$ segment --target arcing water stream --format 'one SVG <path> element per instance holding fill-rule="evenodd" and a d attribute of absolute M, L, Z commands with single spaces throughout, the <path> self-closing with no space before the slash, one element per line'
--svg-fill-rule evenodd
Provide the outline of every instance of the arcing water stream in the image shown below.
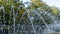
<path fill-rule="evenodd" d="M 53 15 L 47 11 L 43 11 L 44 12 L 40 11 L 40 9 L 37 10 L 32 10 L 32 11 L 30 11 L 30 15 L 27 9 L 27 10 L 23 13 L 22 17 L 20 18 L 20 20 L 18 24 L 16 24 L 16 17 L 18 15 L 18 12 L 16 12 L 16 14 L 15 15 L 14 6 L 12 6 L 11 11 L 12 13 L 10 13 L 10 20 L 12 16 L 11 15 L 13 15 L 13 23 L 14 23 L 13 25 L 10 26 L 10 25 L 8 27 L 10 27 L 12 29 L 13 32 L 12 33 L 14 34 L 17 34 L 19 32 L 19 34 L 51 34 L 55 32 L 60 32 L 60 24 L 56 16 Z M 1 28 L 2 28 L 2 34 L 5 33 L 5 30 L 4 29 L 7 25 L 5 25 L 5 9 L 4 9 L 4 6 L 1 6 L 0 9 L 2 9 L 3 10 L 3 15 L 4 17 L 3 18 L 4 18 L 4 26 L 3 25 L 0 25 L 0 27 L 1 27 L 0 29 L 1 30 Z M 26 22 L 25 22 L 26 24 L 23 25 L 20 24 L 21 23 L 22 19 L 24 17 L 24 15 L 26 15 L 27 12 L 27 18 L 26 19 L 28 19 L 28 20 L 26 20 Z M 49 24 L 45 20 L 43 16 L 45 16 L 45 15 L 49 17 L 47 19 L 50 18 L 51 19 L 51 23 Z M 38 22 L 34 22 L 35 20 L 39 19 L 39 20 L 42 20 L 42 23 L 40 23 L 40 21 L 38 21 L 40 23 L 39 25 L 38 24 L 33 24 Z M 11 32 L 9 30 L 8 33 L 5 34 L 7 34 L 10 33 L 11 34 Z M 26 25 L 27 23 L 26 22 L 28 22 L 28 25 Z M 20 9 L 18 8 L 17 11 Z M 43 14 L 43 16 L 41 14 Z M 16 25 L 18 26 L 16 27 Z M 12 13 L 14 13 L 12 14 Z M 11 23 L 11 21 L 10 22 Z M 16 29 L 16 28 L 18 28 Z M 37 15 L 37 16 L 36 15 Z M 1 17 L 1 16 L 0 16 Z M 3 27 L 2 27 L 3 26 Z"/>

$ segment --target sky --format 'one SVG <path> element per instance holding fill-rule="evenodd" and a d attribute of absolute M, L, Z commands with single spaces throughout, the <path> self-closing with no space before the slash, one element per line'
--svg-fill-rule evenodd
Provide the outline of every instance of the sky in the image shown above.
<path fill-rule="evenodd" d="M 21 0 L 19 1 L 23 1 L 23 3 L 31 1 L 29 0 Z M 25 4 L 25 7 L 29 6 L 27 5 L 29 4 Z"/>
<path fill-rule="evenodd" d="M 24 2 L 29 2 L 29 0 L 20 0 Z"/>
<path fill-rule="evenodd" d="M 48 4 L 48 5 L 53 6 L 53 5 L 59 8 L 60 8 L 60 0 L 42 0 Z"/>
<path fill-rule="evenodd" d="M 46 2 L 47 5 L 51 6 L 55 6 L 59 8 L 60 8 L 60 0 L 44 0 L 42 1 Z M 23 0 L 23 2 L 27 2 L 28 1 L 29 3 L 29 0 Z"/>

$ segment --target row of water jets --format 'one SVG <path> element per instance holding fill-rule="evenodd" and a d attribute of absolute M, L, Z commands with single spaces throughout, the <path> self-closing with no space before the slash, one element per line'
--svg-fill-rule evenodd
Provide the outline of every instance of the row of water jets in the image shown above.
<path fill-rule="evenodd" d="M 48 31 L 49 33 L 52 34 L 52 30 L 53 30 L 53 32 L 56 32 L 53 29 L 55 28 L 57 29 L 56 27 L 58 27 L 59 28 L 60 25 L 58 20 L 57 17 L 46 11 L 41 12 L 39 14 L 37 10 L 34 11 L 31 11 L 31 12 L 34 12 L 34 14 L 37 14 L 39 16 L 39 19 L 41 19 L 43 21 L 44 27 L 42 26 L 41 27 L 38 27 L 38 30 L 43 32 L 40 32 L 40 34 L 48 34 Z M 31 27 L 34 33 L 34 34 L 37 34 L 34 24 L 33 23 L 34 16 L 32 16 L 29 14 L 29 11 L 27 10 L 23 14 L 20 20 L 21 22 L 21 19 L 23 18 L 26 13 L 28 13 L 28 16 L 27 16 L 30 21 L 29 23 L 31 24 Z M 48 17 L 52 19 L 53 22 L 51 24 L 48 25 L 45 21 L 41 15 L 41 14 L 47 15 Z M 14 18 L 13 19 L 14 19 L 14 34 L 16 34 L 15 32 L 17 31 L 15 31 L 15 26 L 16 24 L 15 24 L 16 22 L 15 21 L 16 21 L 16 15 L 18 15 L 18 13 L 15 14 L 15 11 L 14 11 L 14 6 L 12 5 L 11 9 L 13 11 L 13 16 Z M 3 11 L 4 20 L 5 20 L 5 9 L 4 9 L 4 6 L 1 6 L 0 9 L 2 9 Z M 18 7 L 17 12 L 20 8 Z M 11 14 L 10 14 L 10 17 L 11 17 Z M 44 30 L 41 29 L 44 28 Z M 20 34 L 22 34 L 21 32 Z M 39 10 L 40 11 L 40 9 Z M 4 22 L 5 23 L 5 21 Z M 4 25 L 6 25 L 4 24 Z M 41 24 L 40 24 L 41 25 Z M 23 28 L 22 29 L 23 29 Z M 52 30 L 51 30 L 52 29 Z"/>

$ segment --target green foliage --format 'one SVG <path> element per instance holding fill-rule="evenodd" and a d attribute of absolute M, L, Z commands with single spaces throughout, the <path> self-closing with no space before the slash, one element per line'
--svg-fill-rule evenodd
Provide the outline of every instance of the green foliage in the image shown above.
<path fill-rule="evenodd" d="M 22 2 L 13 0 L 1 0 L 0 3 L 0 7 L 3 6 L 4 6 L 5 14 L 5 19 L 7 22 L 5 23 L 9 23 L 9 22 L 13 23 L 13 15 L 12 10 L 11 9 L 13 4 L 15 13 L 16 15 L 16 11 L 18 14 L 16 17 L 17 23 L 24 12 L 25 11 L 25 7 L 24 7 Z M 0 8 L 0 14 L 2 17 L 2 19 L 4 19 L 3 11 L 1 10 L 4 10 Z M 18 8 L 19 6 L 23 6 L 21 7 L 20 7 L 19 11 Z M 10 16 L 11 13 L 11 18 Z M 4 20 L 1 21 L 3 22 Z M 18 10 L 18 13 L 17 11 Z"/>
<path fill-rule="evenodd" d="M 59 10 L 55 7 L 48 6 L 48 5 L 41 0 L 31 0 L 31 6 L 29 8 L 32 10 L 36 10 L 34 9 L 40 8 L 40 12 L 46 11 L 51 13 L 56 16 L 59 14 Z M 48 17 L 44 16 L 43 17 L 46 22 L 47 23 L 51 23 L 52 22 L 50 18 L 47 16 Z M 40 22 L 41 22 L 41 21 L 40 20 Z"/>
<path fill-rule="evenodd" d="M 15 17 L 16 18 L 16 23 L 19 23 L 20 19 L 23 20 L 21 22 L 22 25 L 24 22 L 28 22 L 28 18 L 27 18 L 29 16 L 25 15 L 23 18 L 23 19 L 21 19 L 21 18 L 24 13 L 26 9 L 25 9 L 27 7 L 23 6 L 24 4 L 18 0 L 18 1 L 15 1 L 15 0 L 2 0 L 0 1 L 0 7 L 2 6 L 4 6 L 4 10 L 5 10 L 5 19 L 6 19 L 7 23 L 11 22 L 13 24 L 13 18 L 14 18 L 13 13 L 11 9 L 12 8 L 12 4 L 14 6 L 15 15 L 17 13 L 19 14 Z M 30 6 L 28 6 L 27 8 L 29 8 L 28 14 L 30 14 L 30 12 L 31 10 L 36 10 L 37 8 L 40 8 L 40 12 L 47 11 L 55 15 L 58 15 L 58 11 L 60 11 L 56 7 L 51 7 L 51 6 L 49 6 L 41 0 L 31 0 L 31 3 Z M 3 12 L 2 9 L 0 8 L 0 16 L 2 16 L 2 22 L 3 22 L 3 19 L 4 19 Z M 46 18 L 46 16 L 43 16 L 44 20 L 49 23 L 51 22 L 49 19 L 51 18 L 49 18 L 48 17 Z M 37 23 L 35 23 L 36 24 L 38 23 L 39 25 L 42 22 L 41 20 L 37 19 L 35 21 L 32 22 L 37 22 Z M 20 9 L 18 10 L 18 6 Z M 21 7 L 19 7 L 20 5 Z M 11 16 L 10 16 L 11 13 Z M 10 17 L 12 17 L 10 18 Z M 18 10 L 18 11 L 17 10 Z"/>
<path fill-rule="evenodd" d="M 31 4 L 32 3 L 30 8 L 33 9 L 40 8 L 40 10 L 45 11 L 51 12 L 52 14 L 52 11 L 54 15 L 58 15 L 58 9 L 55 7 L 48 6 L 48 5 L 41 0 L 31 0 Z"/>

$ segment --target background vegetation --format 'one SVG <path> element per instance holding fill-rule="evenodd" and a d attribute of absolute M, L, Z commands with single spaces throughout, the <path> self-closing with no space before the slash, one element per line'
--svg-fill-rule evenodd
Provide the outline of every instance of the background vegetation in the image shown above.
<path fill-rule="evenodd" d="M 6 25 L 13 24 L 14 21 L 13 20 L 14 17 L 13 14 L 14 12 L 13 12 L 12 6 L 14 6 L 14 11 L 15 11 L 15 14 L 16 16 L 15 17 L 16 18 L 16 21 L 15 22 L 16 22 L 16 25 L 17 23 L 24 24 L 24 23 L 27 23 L 28 24 L 29 21 L 28 21 L 28 17 L 27 17 L 28 16 L 27 13 L 23 16 L 23 19 L 21 19 L 22 15 L 24 14 L 24 12 L 26 12 L 26 10 L 28 11 L 28 14 L 30 14 L 32 10 L 37 10 L 38 11 L 37 8 L 40 8 L 40 12 L 46 11 L 53 14 L 53 15 L 58 16 L 59 15 L 59 12 L 60 10 L 58 8 L 49 6 L 46 3 L 41 0 L 31 0 L 30 4 L 27 7 L 25 7 L 25 4 L 21 2 L 20 0 L 2 0 L 0 1 L 0 7 L 2 6 L 4 6 L 4 10 L 5 10 L 5 16 L 3 15 L 4 12 L 3 11 L 3 9 L 0 8 L 0 15 L 2 20 L 1 20 L 4 25 L 4 21 L 6 21 L 6 23 L 5 23 Z M 47 23 L 50 23 L 51 20 L 49 19 L 49 17 L 45 16 L 42 15 L 46 21 Z M 38 19 L 37 20 L 34 19 L 35 21 L 34 21 L 34 24 L 40 24 L 41 23 L 41 20 L 38 20 Z M 29 3 L 28 1 L 26 4 Z M 5 17 L 5 20 L 4 20 L 4 17 Z M 27 10 L 27 9 L 29 9 Z M 29 10 L 29 11 L 28 10 Z M 18 14 L 18 15 L 17 14 Z M 47 17 L 47 18 L 46 17 Z M 48 19 L 47 19 L 48 18 Z M 49 20 L 50 20 L 50 21 Z"/>

